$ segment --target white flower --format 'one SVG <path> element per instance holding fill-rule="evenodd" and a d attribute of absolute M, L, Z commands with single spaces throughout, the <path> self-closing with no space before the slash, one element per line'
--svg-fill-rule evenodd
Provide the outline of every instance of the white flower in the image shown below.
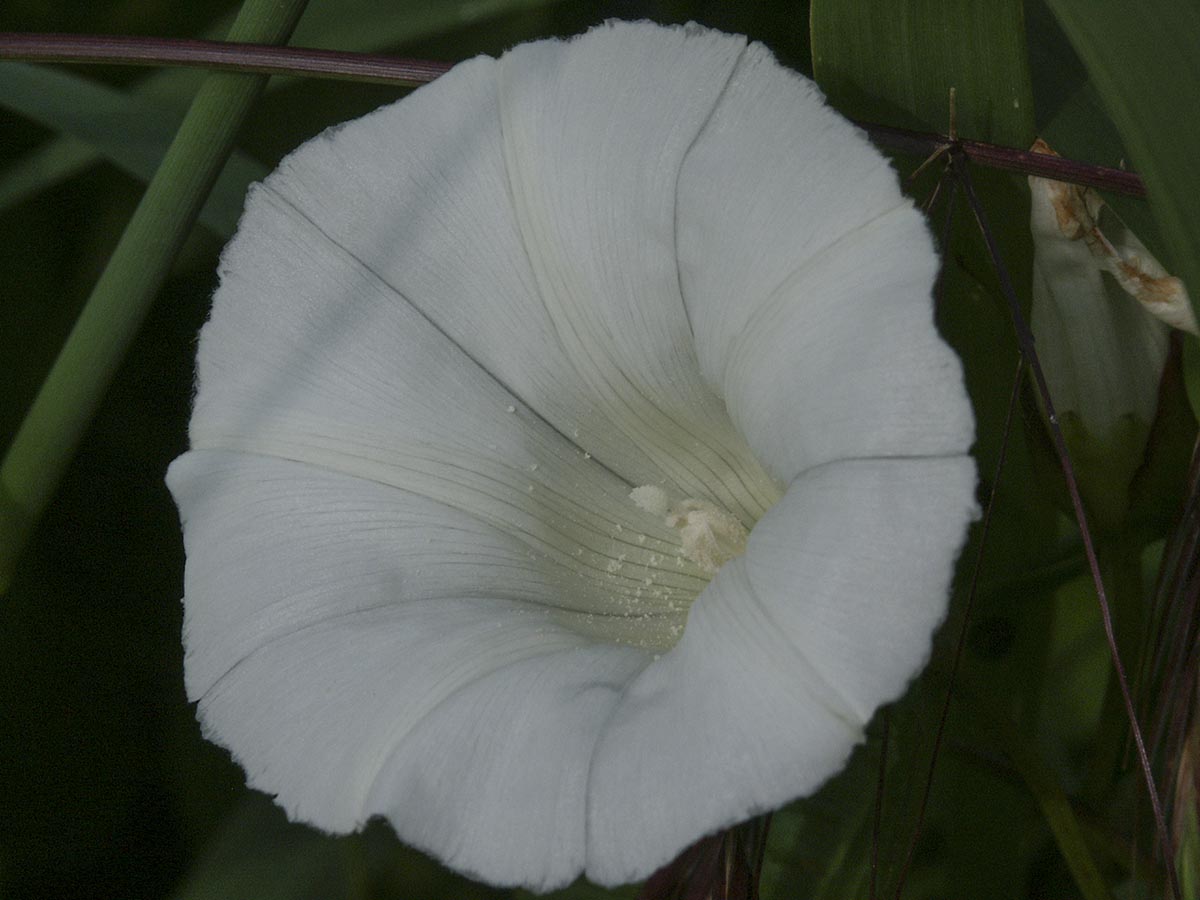
<path fill-rule="evenodd" d="M 929 293 L 937 264 L 925 228 L 884 160 L 804 79 L 781 68 L 763 46 L 700 28 L 611 23 L 572 41 L 543 41 L 468 62 L 405 100 L 310 140 L 250 195 L 238 234 L 224 253 L 212 315 L 201 336 L 190 449 L 168 475 L 184 521 L 186 682 L 209 737 L 231 749 L 253 786 L 273 794 L 292 817 L 338 833 L 386 815 L 402 839 L 485 881 L 550 889 L 583 873 L 603 884 L 643 878 L 697 837 L 814 790 L 843 764 L 877 705 L 898 697 L 926 657 L 967 523 L 973 515 L 972 421 L 956 359 L 934 330 Z"/>

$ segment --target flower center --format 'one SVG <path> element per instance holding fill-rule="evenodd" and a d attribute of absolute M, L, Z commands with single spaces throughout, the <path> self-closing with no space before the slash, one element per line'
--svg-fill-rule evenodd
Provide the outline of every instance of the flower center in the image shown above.
<path fill-rule="evenodd" d="M 722 565 L 745 551 L 750 528 L 737 517 L 710 500 L 671 497 L 662 487 L 644 484 L 627 494 L 627 516 L 610 518 L 601 531 L 586 537 L 570 552 L 572 585 L 561 594 L 570 599 L 570 605 L 559 606 L 556 613 L 561 622 L 591 638 L 631 646 L 657 654 L 668 651 L 682 636 L 692 602 L 702 593 Z"/>
<path fill-rule="evenodd" d="M 638 507 L 652 515 L 663 517 L 667 525 L 680 533 L 683 555 L 697 565 L 704 574 L 711 578 L 725 562 L 744 552 L 749 532 L 736 517 L 708 502 L 689 498 L 672 505 L 665 491 L 656 486 L 646 485 L 634 489 L 629 496 Z"/>
<path fill-rule="evenodd" d="M 563 613 L 565 622 L 589 636 L 658 653 L 668 651 L 682 635 L 690 606 L 725 562 L 743 553 L 749 531 L 738 518 L 709 501 L 690 498 L 673 501 L 661 487 L 646 485 L 634 489 L 628 497 L 639 510 L 625 526 L 616 525 L 612 547 L 603 566 L 604 584 L 603 599 L 584 615 Z M 604 555 L 590 564 L 589 569 L 595 572 Z"/>

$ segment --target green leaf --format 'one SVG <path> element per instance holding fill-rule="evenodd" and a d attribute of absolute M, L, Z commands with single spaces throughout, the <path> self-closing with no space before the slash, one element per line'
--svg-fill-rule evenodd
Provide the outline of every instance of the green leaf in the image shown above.
<path fill-rule="evenodd" d="M 380 3 L 376 0 L 316 0 L 295 33 L 294 45 L 339 50 L 372 51 L 420 41 L 498 17 L 534 11 L 557 4 L 563 0 L 414 0 L 393 4 Z"/>
<path fill-rule="evenodd" d="M 1177 867 L 1183 896 L 1188 897 L 1200 896 L 1200 816 L 1197 812 L 1194 793 L 1179 815 L 1180 824 L 1175 863 Z"/>
<path fill-rule="evenodd" d="M 1041 760 L 1036 750 L 1008 723 L 998 718 L 993 722 L 1000 745 L 1035 797 L 1081 894 L 1087 900 L 1111 900 L 1111 895 L 1086 843 L 1068 798 L 1054 775 Z"/>
<path fill-rule="evenodd" d="M 301 825 L 289 823 L 282 811 L 262 795 L 249 795 L 226 819 L 174 896 L 174 900 L 345 900 L 354 896 L 345 844 Z"/>
<path fill-rule="evenodd" d="M 48 185 L 37 177 L 78 171 L 77 157 L 97 153 L 144 183 L 152 179 L 182 117 L 182 110 L 153 96 L 131 95 L 88 78 L 54 68 L 10 62 L 0 67 L 0 104 L 74 140 L 57 141 L 7 174 L 0 186 L 0 198 L 16 201 Z M 267 167 L 236 150 L 230 157 L 202 211 L 200 221 L 219 235 L 230 237 L 237 226 L 248 184 L 266 176 Z"/>
<path fill-rule="evenodd" d="M 67 136 L 62 136 L 29 153 L 0 173 L 0 213 L 78 174 L 100 158 L 95 149 L 85 141 Z"/>
<path fill-rule="evenodd" d="M 847 114 L 872 121 L 945 133 L 948 127 L 950 87 L 956 88 L 957 128 L 960 136 L 1025 148 L 1033 141 L 1033 109 L 1025 46 L 1025 31 L 1020 0 L 994 0 L 984 3 L 961 0 L 866 0 L 850 3 L 833 0 L 812 0 L 811 29 L 814 75 L 835 106 Z"/>
<path fill-rule="evenodd" d="M 1200 118 L 1194 114 L 1200 91 L 1200 56 L 1195 52 L 1200 36 L 1200 6 L 1175 0 L 1148 0 L 1134 4 L 1118 0 L 1046 0 L 1084 65 L 1120 133 L 1134 167 L 1146 182 L 1151 208 L 1160 227 L 1168 251 L 1167 268 L 1187 283 L 1194 309 L 1200 310 L 1200 171 L 1195 162 L 1200 143 Z"/>

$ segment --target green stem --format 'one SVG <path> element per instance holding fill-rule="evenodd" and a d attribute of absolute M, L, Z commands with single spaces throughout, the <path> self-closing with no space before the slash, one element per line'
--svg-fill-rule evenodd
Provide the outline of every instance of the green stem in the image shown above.
<path fill-rule="evenodd" d="M 1000 746 L 1018 771 L 1038 804 L 1080 893 L 1087 900 L 1111 900 L 1112 896 L 1084 836 L 1084 832 L 1068 798 L 1052 770 L 1047 767 L 1032 744 L 1006 719 L 998 717 L 992 723 Z"/>
<path fill-rule="evenodd" d="M 124 355 L 168 273 L 234 143 L 235 137 L 268 79 L 263 75 L 215 74 L 206 79 L 12 443 L 0 469 L 0 593 L 5 592 L 11 582 L 18 557 L 59 482 Z M 228 35 L 233 42 L 283 43 L 288 39 L 308 0 L 246 0 Z"/>

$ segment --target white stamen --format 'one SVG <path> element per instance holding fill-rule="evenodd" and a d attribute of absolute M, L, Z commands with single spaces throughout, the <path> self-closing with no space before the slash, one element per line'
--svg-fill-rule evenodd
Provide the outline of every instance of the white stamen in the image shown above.
<path fill-rule="evenodd" d="M 683 555 L 710 576 L 715 574 L 722 564 L 744 552 L 749 532 L 737 518 L 707 501 L 686 499 L 672 506 L 665 491 L 656 485 L 643 485 L 632 490 L 629 497 L 642 510 L 652 515 L 664 517 L 667 525 L 681 531 Z"/>
<path fill-rule="evenodd" d="M 651 515 L 663 517 L 668 516 L 669 502 L 666 492 L 661 488 L 653 485 L 644 485 L 633 489 L 629 496 L 638 507 Z"/>

